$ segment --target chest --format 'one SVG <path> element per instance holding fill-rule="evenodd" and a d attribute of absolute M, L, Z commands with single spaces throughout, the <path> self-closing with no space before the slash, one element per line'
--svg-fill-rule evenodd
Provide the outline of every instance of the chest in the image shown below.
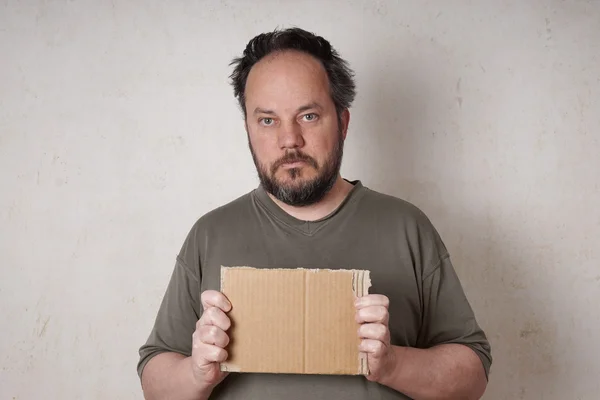
<path fill-rule="evenodd" d="M 378 234 L 372 230 L 349 234 L 320 232 L 324 235 L 295 235 L 285 231 L 265 233 L 265 232 L 246 233 L 234 232 L 211 238 L 211 245 L 203 247 L 201 264 L 202 290 L 211 289 L 218 290 L 220 286 L 220 266 L 247 266 L 261 268 L 318 268 L 341 269 L 367 269 L 371 271 L 372 286 L 369 292 L 386 295 L 390 300 L 390 329 L 393 344 L 402 345 L 415 345 L 421 321 L 421 289 L 410 255 L 410 250 L 398 245 L 401 241 Z"/>

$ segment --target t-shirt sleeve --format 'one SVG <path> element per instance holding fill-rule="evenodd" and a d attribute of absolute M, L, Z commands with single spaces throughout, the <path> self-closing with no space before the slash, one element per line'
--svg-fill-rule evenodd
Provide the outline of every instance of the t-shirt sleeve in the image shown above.
<path fill-rule="evenodd" d="M 186 263 L 182 257 L 178 256 L 168 285 L 157 314 L 154 325 L 146 342 L 139 350 L 139 359 L 137 369 L 140 379 L 144 368 L 150 359 L 163 352 L 174 352 L 190 356 L 192 349 L 192 338 L 200 313 L 200 302 L 199 297 L 200 289 L 199 274 L 194 272 Z"/>
<path fill-rule="evenodd" d="M 486 377 L 488 377 L 492 361 L 491 348 L 488 339 L 476 320 L 474 313 L 467 299 L 460 281 L 456 273 L 449 256 L 445 255 L 440 259 L 436 268 L 423 278 L 423 323 L 421 332 L 419 336 L 419 347 L 428 348 L 436 345 L 454 343 L 466 345 L 474 351 L 480 359 L 485 370 Z"/>

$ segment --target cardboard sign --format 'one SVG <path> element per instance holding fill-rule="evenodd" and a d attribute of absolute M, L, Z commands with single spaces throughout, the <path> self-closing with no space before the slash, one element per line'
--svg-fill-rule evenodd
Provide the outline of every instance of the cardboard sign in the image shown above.
<path fill-rule="evenodd" d="M 230 343 L 227 348 L 229 355 L 227 361 L 221 364 L 222 371 L 270 373 L 325 374 L 355 375 L 368 373 L 366 355 L 358 351 L 360 340 L 357 333 L 359 325 L 355 319 L 356 311 L 354 305 L 355 298 L 366 295 L 371 284 L 369 270 L 279 269 L 267 269 L 244 267 L 221 267 L 221 292 L 225 294 L 232 304 L 232 309 L 228 314 L 233 324 L 229 331 Z"/>

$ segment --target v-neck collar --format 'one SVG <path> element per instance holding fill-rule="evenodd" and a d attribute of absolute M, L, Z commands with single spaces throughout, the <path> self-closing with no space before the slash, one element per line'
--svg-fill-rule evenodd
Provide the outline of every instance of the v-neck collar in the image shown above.
<path fill-rule="evenodd" d="M 309 221 L 299 219 L 289 214 L 273 201 L 261 184 L 254 191 L 254 196 L 263 207 L 268 212 L 284 224 L 291 228 L 309 236 L 314 234 L 319 230 L 330 222 L 335 217 L 345 212 L 349 204 L 355 201 L 364 190 L 364 187 L 359 179 L 354 181 L 347 181 L 354 186 L 345 198 L 336 209 L 327 215 L 317 220 Z"/>

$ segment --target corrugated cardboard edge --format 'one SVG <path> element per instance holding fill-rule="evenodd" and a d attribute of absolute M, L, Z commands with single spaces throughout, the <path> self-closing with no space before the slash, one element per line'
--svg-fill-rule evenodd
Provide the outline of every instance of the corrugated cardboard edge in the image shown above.
<path fill-rule="evenodd" d="M 370 272 L 369 270 L 352 270 L 353 274 L 353 279 L 352 284 L 354 293 L 356 297 L 363 297 L 369 293 L 369 288 L 371 287 Z M 367 355 L 367 353 L 359 352 L 359 363 L 358 374 L 367 375 L 369 374 Z"/>
<path fill-rule="evenodd" d="M 240 367 L 233 364 L 227 361 L 220 363 L 220 370 L 223 372 L 238 372 L 242 369 Z M 224 276 L 224 272 L 226 269 L 241 268 L 251 268 L 249 267 L 229 267 L 221 266 L 220 273 L 220 281 L 219 286 L 221 291 L 223 291 Z"/>
<path fill-rule="evenodd" d="M 344 269 L 310 268 L 295 268 L 298 270 L 302 270 L 310 272 L 326 271 L 333 272 L 352 273 L 352 288 L 353 292 L 356 297 L 362 297 L 369 294 L 369 289 L 372 284 L 369 270 Z M 224 271 L 228 269 L 230 270 L 235 269 L 274 270 L 290 270 L 290 268 L 261 268 L 246 266 L 230 266 L 232 267 L 221 266 L 220 275 L 220 289 L 223 290 L 224 276 Z M 367 353 L 359 352 L 358 367 L 357 375 L 368 375 L 369 373 L 367 357 Z M 224 372 L 239 372 L 241 368 L 226 361 L 220 364 L 220 370 Z"/>

